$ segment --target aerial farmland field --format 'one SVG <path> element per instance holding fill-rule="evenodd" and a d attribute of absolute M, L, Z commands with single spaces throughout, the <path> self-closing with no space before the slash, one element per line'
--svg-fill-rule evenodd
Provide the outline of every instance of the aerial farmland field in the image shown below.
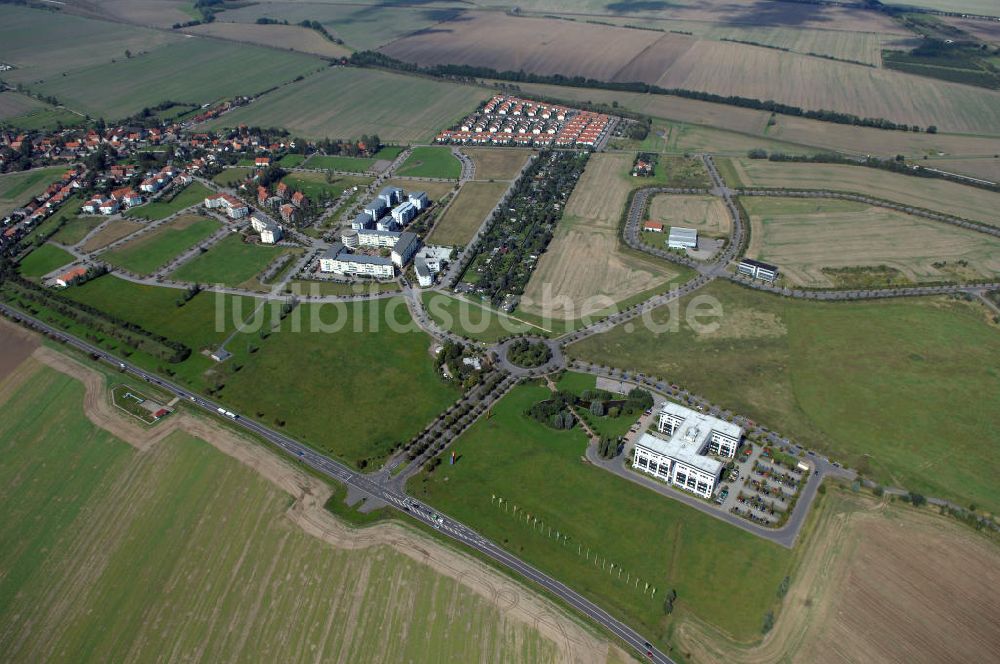
<path fill-rule="evenodd" d="M 401 177 L 424 177 L 442 179 L 458 179 L 461 174 L 461 164 L 451 152 L 451 148 L 442 146 L 421 146 L 413 148 L 410 154 L 397 170 L 396 174 Z"/>
<path fill-rule="evenodd" d="M 1000 273 L 1000 240 L 994 237 L 888 209 L 843 200 L 767 197 L 746 197 L 742 202 L 751 219 L 750 242 L 746 256 L 779 265 L 784 277 L 792 284 L 809 287 L 854 286 L 853 281 L 863 277 L 866 271 L 877 270 L 896 274 L 903 282 L 891 284 L 949 281 L 994 281 Z"/>
<path fill-rule="evenodd" d="M 593 154 L 566 205 L 565 216 L 556 227 L 553 239 L 541 259 L 526 288 L 519 311 L 549 319 L 570 320 L 593 314 L 628 298 L 661 286 L 679 275 L 679 271 L 669 264 L 628 249 L 621 244 L 618 231 L 620 218 L 630 190 L 638 185 L 629 174 L 634 158 L 633 154 L 609 154 Z"/>
<path fill-rule="evenodd" d="M 492 148 L 476 148 L 464 147 L 460 150 L 474 161 L 475 169 L 475 179 L 480 180 L 509 180 L 515 177 L 532 153 L 530 150 L 516 149 Z"/>
<path fill-rule="evenodd" d="M 695 38 L 687 35 L 579 23 L 549 19 L 531 19 L 485 14 L 459 20 L 462 29 L 429 31 L 396 41 L 381 50 L 400 60 L 422 64 L 466 64 L 490 67 L 499 71 L 524 71 L 540 74 L 557 74 L 620 82 L 643 82 L 661 86 L 776 101 L 811 110 L 831 110 L 863 117 L 885 118 L 900 123 L 937 126 L 943 131 L 995 134 L 1000 122 L 1000 92 L 901 74 L 866 66 L 744 44 Z M 528 46 L 518 49 L 508 48 L 511 38 Z M 592 49 L 592 43 L 606 44 L 606 48 Z"/>
<path fill-rule="evenodd" d="M 39 84 L 29 83 L 29 87 L 43 94 L 52 95 L 71 108 L 97 116 L 120 118 L 167 100 L 201 104 L 217 101 L 236 95 L 254 95 L 322 69 L 326 63 L 312 56 L 249 45 L 190 36 L 182 42 L 169 43 L 144 53 L 137 50 L 129 59 L 123 55 L 112 62 L 74 70 L 66 77 L 50 78 Z M 117 80 L 117 85 L 107 86 L 107 80 Z"/>
<path fill-rule="evenodd" d="M 728 237 L 731 229 L 731 222 L 729 214 L 720 198 L 713 196 L 660 194 L 651 198 L 647 216 L 649 220 L 663 223 L 667 233 L 667 226 L 674 225 L 697 229 L 702 234 L 714 237 Z"/>
<path fill-rule="evenodd" d="M 520 663 L 568 658 L 601 664 L 614 649 L 558 614 L 560 610 L 476 563 L 401 525 L 375 526 L 363 535 L 344 526 L 320 507 L 329 489 L 231 432 L 188 416 L 182 427 L 147 449 L 138 450 L 95 425 L 84 415 L 84 388 L 77 380 L 27 359 L 27 376 L 5 406 L 18 415 L 0 421 L 0 500 L 8 535 L 0 546 L 0 566 L 9 571 L 0 582 L 0 615 L 6 627 L 0 645 L 9 656 L 22 661 L 90 662 L 161 657 L 291 661 L 306 653 L 351 661 L 376 661 L 400 657 L 412 661 L 501 659 Z M 500 585 L 523 606 L 500 605 L 483 589 Z M 554 625 L 532 625 L 533 611 L 544 612 Z M 141 435 L 109 414 L 116 431 Z M 214 440 L 212 446 L 187 432 L 188 428 Z M 426 557 L 407 555 L 407 547 L 417 547 Z M 292 500 L 299 502 L 298 515 L 288 510 Z"/>
<path fill-rule="evenodd" d="M 25 172 L 11 173 L 0 175 L 0 216 L 5 216 L 15 209 L 25 204 L 33 197 L 43 192 L 51 184 L 59 179 L 66 169 L 57 167 L 35 169 Z"/>
<path fill-rule="evenodd" d="M 487 214 L 492 210 L 509 186 L 508 182 L 483 182 L 474 181 L 465 183 L 445 213 L 438 221 L 428 239 L 429 243 L 449 245 L 466 245 L 485 220 Z"/>
<path fill-rule="evenodd" d="M 716 329 L 698 333 L 682 320 L 669 336 L 670 352 L 663 352 L 662 337 L 640 326 L 631 334 L 621 326 L 567 347 L 567 356 L 663 377 L 743 414 L 807 446 L 819 449 L 870 478 L 933 496 L 946 496 L 966 505 L 970 500 L 990 510 L 1000 509 L 1000 494 L 991 479 L 1000 471 L 1000 444 L 987 444 L 1000 436 L 1000 414 L 980 408 L 984 400 L 1000 396 L 1000 381 L 989 358 L 1000 349 L 1000 334 L 983 304 L 944 297 L 882 301 L 821 303 L 783 298 L 716 281 L 679 302 L 680 313 L 694 297 L 714 297 L 724 311 Z M 654 323 L 668 324 L 672 310 L 666 306 L 653 313 Z M 935 459 L 950 459 L 948 464 L 934 464 Z"/>
<path fill-rule="evenodd" d="M 729 182 L 730 186 L 830 190 L 864 194 L 902 204 L 927 209 L 994 225 L 1000 225 L 997 211 L 1000 206 L 1000 193 L 939 179 L 909 176 L 866 167 L 837 164 L 808 164 L 745 159 L 733 159 L 731 172 L 738 178 L 738 182 Z"/>
<path fill-rule="evenodd" d="M 271 94 L 246 107 L 239 108 L 207 124 L 210 128 L 231 127 L 242 123 L 260 126 L 280 126 L 306 138 L 355 137 L 376 132 L 382 140 L 405 143 L 430 140 L 435 133 L 463 117 L 491 93 L 485 89 L 377 71 L 352 68 L 333 68 L 285 87 L 280 94 Z M 408 100 L 405 105 L 389 103 L 391 97 Z"/>
<path fill-rule="evenodd" d="M 333 42 L 314 30 L 296 25 L 264 25 L 216 21 L 184 29 L 186 33 L 272 47 L 284 50 L 292 50 L 328 58 L 338 58 L 350 56 L 351 50 Z"/>

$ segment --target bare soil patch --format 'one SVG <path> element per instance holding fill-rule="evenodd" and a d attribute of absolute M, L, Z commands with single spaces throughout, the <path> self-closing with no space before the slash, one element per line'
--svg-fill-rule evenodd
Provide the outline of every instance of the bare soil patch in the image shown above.
<path fill-rule="evenodd" d="M 0 319 L 0 380 L 7 378 L 26 360 L 39 345 L 37 336 L 30 333 L 19 326 L 4 319 Z"/>
<path fill-rule="evenodd" d="M 456 245 L 464 245 L 469 242 L 508 187 L 509 182 L 483 182 L 473 181 L 464 184 L 458 195 L 451 203 L 447 211 L 436 224 L 428 241 L 433 244 Z"/>
<path fill-rule="evenodd" d="M 662 222 L 666 226 L 679 226 L 698 229 L 699 233 L 715 237 L 728 237 L 731 227 L 731 220 L 721 199 L 713 196 L 679 195 L 659 194 L 651 200 L 649 210 L 649 220 Z"/>
<path fill-rule="evenodd" d="M 475 180 L 482 180 L 496 179 L 501 180 L 509 180 L 514 178 L 523 166 L 532 152 L 528 150 L 497 148 L 472 148 L 464 147 L 460 150 L 471 158 L 475 165 Z"/>

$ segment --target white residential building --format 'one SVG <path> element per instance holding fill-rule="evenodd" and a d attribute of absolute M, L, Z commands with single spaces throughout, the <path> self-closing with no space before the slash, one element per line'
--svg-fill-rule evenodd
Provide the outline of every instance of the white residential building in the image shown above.
<path fill-rule="evenodd" d="M 320 258 L 320 268 L 321 272 L 345 275 L 355 275 L 370 276 L 378 278 L 393 278 L 395 274 L 395 269 L 391 260 L 381 257 L 352 254 L 341 243 L 336 243 Z"/>
<path fill-rule="evenodd" d="M 441 272 L 444 268 L 444 264 L 451 261 L 454 251 L 451 247 L 432 245 L 425 245 L 416 253 L 416 258 L 421 258 L 425 263 L 427 268 L 434 274 Z"/>
<path fill-rule="evenodd" d="M 263 244 L 275 244 L 281 240 L 283 236 L 283 229 L 278 225 L 274 223 L 270 223 L 260 231 L 260 239 Z"/>
<path fill-rule="evenodd" d="M 414 259 L 414 269 L 419 286 L 426 288 L 433 285 L 434 275 L 429 269 L 425 260 L 419 256 Z"/>
<path fill-rule="evenodd" d="M 738 273 L 747 275 L 752 278 L 756 278 L 771 282 L 777 278 L 778 272 L 778 267 L 770 264 L 747 258 L 742 258 L 737 268 Z"/>
<path fill-rule="evenodd" d="M 397 232 L 376 230 L 374 229 L 365 229 L 363 230 L 358 230 L 358 243 L 360 246 L 381 247 L 391 248 L 395 246 L 401 234 Z"/>
<path fill-rule="evenodd" d="M 408 196 L 408 200 L 418 211 L 422 211 L 428 207 L 429 203 L 427 194 L 424 192 L 411 192 Z"/>
<path fill-rule="evenodd" d="M 416 234 L 409 232 L 404 232 L 399 234 L 399 238 L 393 248 L 391 255 L 391 261 L 401 268 L 409 262 L 419 247 L 420 241 Z"/>
<path fill-rule="evenodd" d="M 418 210 L 414 204 L 407 201 L 392 209 L 391 214 L 392 218 L 401 226 L 407 225 L 416 215 Z"/>
<path fill-rule="evenodd" d="M 723 464 L 708 454 L 729 458 L 734 457 L 743 432 L 739 426 L 667 401 L 661 409 L 658 428 L 663 437 L 644 433 L 635 443 L 633 466 L 637 469 L 704 498 L 710 498 L 719 480 Z"/>

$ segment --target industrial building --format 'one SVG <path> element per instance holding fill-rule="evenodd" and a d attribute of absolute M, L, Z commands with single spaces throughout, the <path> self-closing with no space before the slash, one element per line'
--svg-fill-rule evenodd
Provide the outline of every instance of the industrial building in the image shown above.
<path fill-rule="evenodd" d="M 705 498 L 711 498 L 719 479 L 724 464 L 708 455 L 730 458 L 735 456 L 743 431 L 739 426 L 667 401 L 662 407 L 657 428 L 661 435 L 643 434 L 635 443 L 633 466 L 638 470 Z"/>
<path fill-rule="evenodd" d="M 672 226 L 670 229 L 667 243 L 669 248 L 693 249 L 697 249 L 697 230 L 689 228 Z"/>
<path fill-rule="evenodd" d="M 778 267 L 770 264 L 747 258 L 742 258 L 737 268 L 738 273 L 748 275 L 748 276 L 770 282 L 772 282 L 778 277 Z"/>

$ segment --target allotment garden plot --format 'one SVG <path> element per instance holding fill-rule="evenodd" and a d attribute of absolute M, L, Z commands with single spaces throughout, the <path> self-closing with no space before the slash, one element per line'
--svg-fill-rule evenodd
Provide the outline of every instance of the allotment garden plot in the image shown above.
<path fill-rule="evenodd" d="M 750 216 L 752 232 L 746 256 L 779 265 L 783 275 L 792 284 L 814 287 L 844 286 L 857 287 L 943 281 L 994 280 L 1000 272 L 1000 239 L 928 219 L 852 201 L 769 197 L 743 197 L 742 202 Z"/>

